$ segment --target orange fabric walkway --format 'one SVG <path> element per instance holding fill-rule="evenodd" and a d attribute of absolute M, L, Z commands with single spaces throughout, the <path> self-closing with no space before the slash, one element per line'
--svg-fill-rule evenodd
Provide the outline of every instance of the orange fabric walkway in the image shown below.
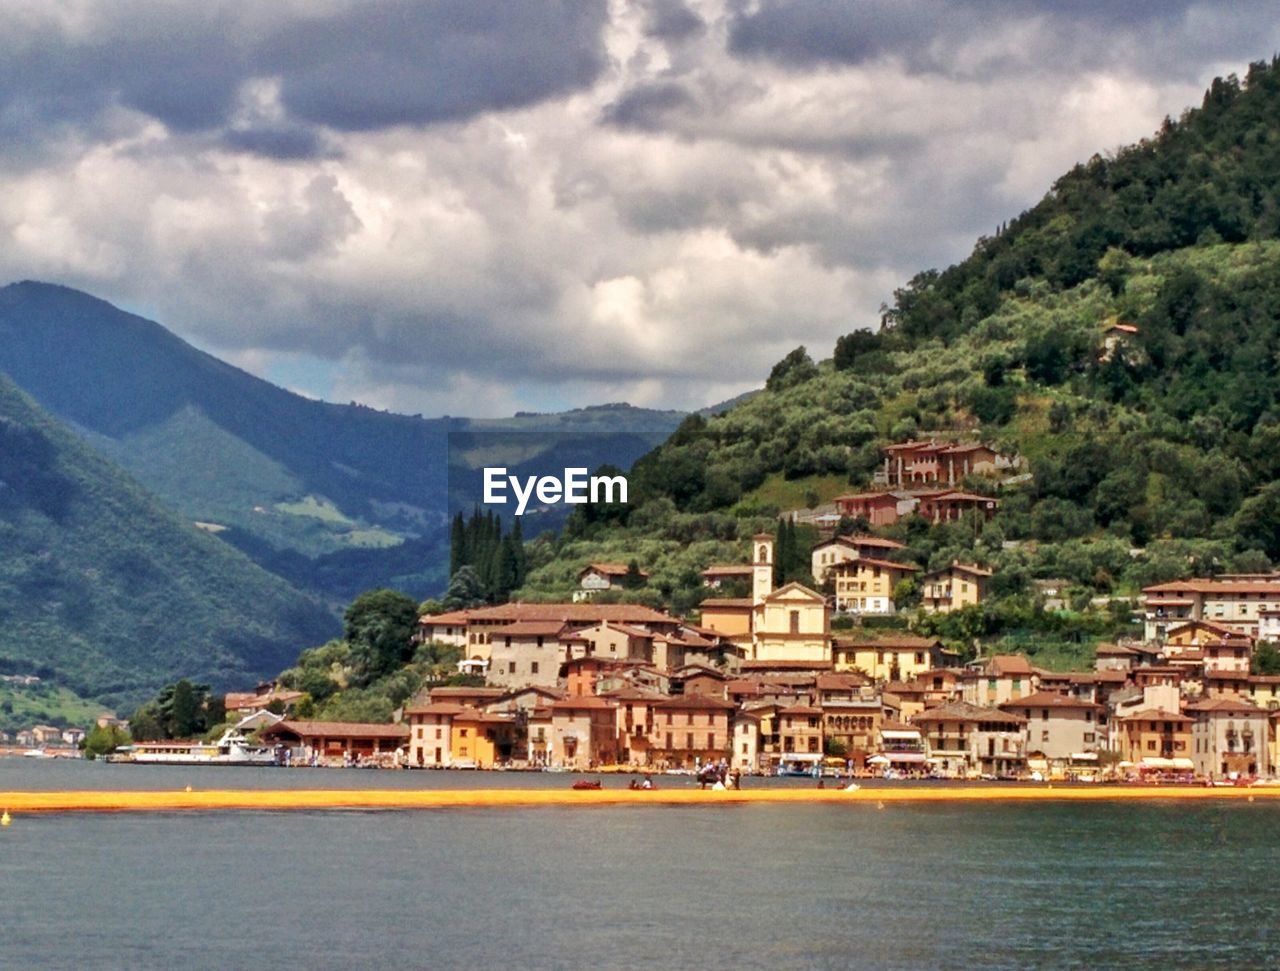
<path fill-rule="evenodd" d="M 1280 787 L 1082 786 L 1043 786 L 864 788 L 850 793 L 841 789 L 755 789 L 721 791 L 692 789 L 631 790 L 624 788 L 582 791 L 561 789 L 408 790 L 404 789 L 0 792 L 0 809 L 15 814 L 38 812 L 95 812 L 244 810 L 413 809 L 460 807 L 655 805 L 827 804 L 872 805 L 893 803 L 1071 801 L 1076 802 L 1249 800 L 1280 801 Z"/>

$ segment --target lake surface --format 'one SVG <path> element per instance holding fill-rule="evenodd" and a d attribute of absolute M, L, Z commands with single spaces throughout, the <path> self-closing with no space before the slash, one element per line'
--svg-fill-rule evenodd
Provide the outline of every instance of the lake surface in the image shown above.
<path fill-rule="evenodd" d="M 315 968 L 1106 968 L 1274 967 L 1280 964 L 1280 898 L 1274 879 L 1280 856 L 1280 804 L 907 804 L 612 807 L 20 816 L 0 836 L 0 968 L 240 968 L 254 965 Z M 539 774 L 210 769 L 0 761 L 0 789 L 229 787 L 567 786 L 568 777 Z"/>

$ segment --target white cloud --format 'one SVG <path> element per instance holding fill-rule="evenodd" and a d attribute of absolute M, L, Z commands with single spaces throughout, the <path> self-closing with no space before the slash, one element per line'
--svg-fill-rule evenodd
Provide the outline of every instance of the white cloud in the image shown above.
<path fill-rule="evenodd" d="M 399 112 L 395 84 L 414 86 L 415 40 L 397 37 L 395 16 L 416 17 L 413 6 L 384 5 L 368 31 L 328 40 L 354 46 L 342 66 L 386 64 L 387 76 L 345 78 L 279 38 L 294 25 L 320 38 L 358 22 L 365 5 L 281 6 L 268 16 L 244 4 L 213 5 L 199 16 L 141 5 L 78 4 L 47 14 L 36 4 L 0 13 L 8 50 L 33 72 L 0 98 L 0 131 L 20 124 L 27 137 L 0 162 L 0 276 L 62 282 L 155 314 L 163 324 L 255 372 L 328 397 L 410 412 L 491 415 L 623 399 L 658 407 L 698 407 L 761 384 L 772 363 L 799 343 L 823 357 L 841 332 L 878 323 L 878 308 L 914 271 L 964 257 L 975 238 L 1034 202 L 1071 163 L 1152 133 L 1166 113 L 1177 114 L 1225 64 L 1241 69 L 1280 40 L 1271 25 L 1224 17 L 1220 33 L 1198 8 L 1153 22 L 1065 21 L 1023 5 L 950 34 L 908 23 L 844 50 L 802 32 L 731 55 L 732 3 L 612 2 L 603 32 L 591 16 L 530 15 L 514 26 L 450 9 L 435 26 L 465 36 L 466 58 L 449 53 L 451 76 L 423 63 L 421 78 L 457 89 L 407 95 Z M 466 66 L 483 73 L 497 57 L 521 57 L 523 31 L 570 60 L 566 67 L 517 65 L 469 94 Z M 163 85 L 172 45 L 203 52 L 194 84 Z M 1149 52 L 1152 41 L 1169 47 L 1176 73 Z"/>

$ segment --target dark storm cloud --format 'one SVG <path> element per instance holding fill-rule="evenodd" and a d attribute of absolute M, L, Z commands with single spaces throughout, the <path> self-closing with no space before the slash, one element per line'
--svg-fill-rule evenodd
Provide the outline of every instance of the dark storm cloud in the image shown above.
<path fill-rule="evenodd" d="M 702 34 L 706 28 L 706 22 L 696 13 L 679 0 L 651 0 L 647 5 L 646 32 L 649 36 L 667 41 L 679 41 Z"/>
<path fill-rule="evenodd" d="M 277 158 L 311 158 L 323 148 L 321 136 L 304 128 L 318 126 L 353 131 L 466 119 L 488 111 L 521 107 L 592 84 L 604 66 L 605 4 L 564 2 L 514 4 L 493 0 L 444 3 L 389 2 L 352 5 L 335 14 L 249 26 L 249 6 L 126 4 L 103 8 L 91 30 L 75 31 L 51 19 L 41 22 L 12 20 L 0 36 L 0 131 L 36 139 L 68 126 L 92 133 L 109 107 L 122 107 L 153 117 L 177 133 L 216 131 L 233 123 L 245 82 L 255 80 L 277 81 L 287 117 L 281 124 L 236 126 L 224 136 L 228 146 Z"/>
<path fill-rule="evenodd" d="M 1240 30 L 1255 29 L 1258 4 L 1216 5 L 1176 0 L 1142 0 L 1136 3 L 1095 0 L 1066 4 L 1037 0 L 997 4 L 965 0 L 940 5 L 930 0 L 863 0 L 854 4 L 833 0 L 780 0 L 734 16 L 729 29 L 728 50 L 738 57 L 767 59 L 798 69 L 822 64 L 859 65 L 888 55 L 900 59 L 911 71 L 960 72 L 952 56 L 964 43 L 984 41 L 998 29 L 1042 18 L 1050 27 L 1044 46 L 1026 49 L 1022 65 L 1016 53 L 1002 52 L 999 62 L 982 62 L 981 69 L 1003 74 L 1015 69 L 1059 70 L 1067 63 L 1084 68 L 1113 58 L 1113 44 L 1134 43 L 1132 56 L 1170 76 L 1193 70 L 1188 61 L 1201 61 L 1236 48 Z M 1191 24 L 1190 17 L 1197 8 L 1205 15 L 1203 24 Z"/>
<path fill-rule="evenodd" d="M 333 152 L 327 148 L 323 140 L 315 130 L 307 127 L 259 127 L 243 129 L 230 129 L 223 134 L 222 143 L 230 150 L 250 153 L 280 160 L 301 160 L 332 156 Z"/>
<path fill-rule="evenodd" d="M 49 24 L 26 32 L 11 27 L 0 41 L 0 114 L 10 131 L 24 127 L 34 136 L 46 125 L 89 124 L 108 106 L 117 105 L 150 114 L 175 131 L 194 131 L 221 125 L 232 105 L 244 71 L 243 59 L 234 44 L 207 20 L 197 17 L 161 16 L 133 32 L 120 23 L 87 39 L 71 40 Z"/>
<path fill-rule="evenodd" d="M 639 86 L 630 90 L 604 110 L 602 120 L 608 124 L 623 128 L 630 128 L 645 131 L 655 131 L 663 128 L 666 116 L 674 110 L 692 105 L 694 100 L 687 90 L 679 84 L 670 82 L 659 82 Z"/>
<path fill-rule="evenodd" d="M 359 131 L 400 124 L 420 124 L 463 119 L 485 111 L 522 107 L 592 83 L 604 66 L 602 35 L 606 11 L 603 3 L 509 3 L 502 0 L 469 0 L 463 3 L 365 3 L 340 16 L 319 18 L 280 31 L 254 55 L 259 67 L 281 77 L 281 98 L 292 117 L 342 130 Z"/>

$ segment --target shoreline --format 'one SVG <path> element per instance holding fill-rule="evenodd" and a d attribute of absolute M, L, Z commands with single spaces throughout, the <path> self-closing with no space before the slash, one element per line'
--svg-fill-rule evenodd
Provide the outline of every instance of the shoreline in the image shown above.
<path fill-rule="evenodd" d="M 865 788 L 851 792 L 840 789 L 653 790 L 607 789 L 598 790 L 546 789 L 440 790 L 240 790 L 0 792 L 0 810 L 10 814 L 88 812 L 168 812 L 236 810 L 271 810 L 405 809 L 582 806 L 740 805 L 789 803 L 882 806 L 891 803 L 1006 802 L 1055 801 L 1086 802 L 1219 801 L 1280 801 L 1280 787 L 1205 787 L 1119 786 L 1078 788 L 1047 786 L 1007 788 Z"/>

